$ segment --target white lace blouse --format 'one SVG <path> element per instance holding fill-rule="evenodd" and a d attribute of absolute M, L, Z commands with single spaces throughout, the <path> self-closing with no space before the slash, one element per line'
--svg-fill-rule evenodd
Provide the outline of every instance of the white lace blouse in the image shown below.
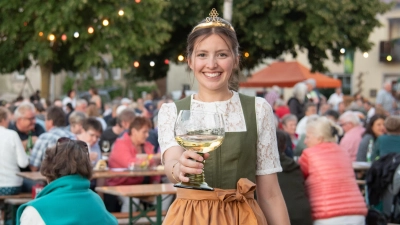
<path fill-rule="evenodd" d="M 282 170 L 279 159 L 279 155 L 277 147 L 276 135 L 276 131 L 272 109 L 265 99 L 256 97 L 255 106 L 257 122 L 258 143 L 257 144 L 257 164 L 256 175 L 263 175 L 270 174 L 283 171 Z M 225 101 L 211 102 L 203 102 L 196 100 L 191 95 L 191 110 L 217 112 L 224 115 L 226 132 L 246 132 L 246 124 L 238 92 L 235 91 L 231 99 Z M 174 137 L 174 126 L 177 115 L 177 111 L 175 103 L 167 103 L 162 105 L 158 115 L 158 122 L 159 142 L 162 154 L 171 147 L 175 146 L 179 146 Z"/>

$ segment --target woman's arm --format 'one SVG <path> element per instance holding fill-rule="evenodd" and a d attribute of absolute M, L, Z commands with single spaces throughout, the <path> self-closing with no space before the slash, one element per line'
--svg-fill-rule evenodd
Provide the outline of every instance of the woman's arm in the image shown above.
<path fill-rule="evenodd" d="M 256 176 L 257 190 L 257 200 L 266 218 L 269 225 L 289 225 L 290 223 L 288 214 L 285 202 L 281 192 L 276 173 L 266 175 Z"/>
<path fill-rule="evenodd" d="M 366 162 L 367 160 L 367 155 L 369 143 L 372 138 L 373 137 L 367 134 L 365 134 L 360 143 L 358 148 L 356 161 Z"/>

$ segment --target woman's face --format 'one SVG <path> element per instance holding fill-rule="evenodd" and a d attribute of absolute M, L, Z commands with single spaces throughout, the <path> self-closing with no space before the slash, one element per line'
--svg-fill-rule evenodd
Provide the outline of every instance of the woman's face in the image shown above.
<path fill-rule="evenodd" d="M 384 134 L 386 131 L 384 124 L 384 120 L 380 118 L 378 119 L 374 122 L 372 126 L 372 130 L 375 135 L 376 136 L 378 137 Z"/>
<path fill-rule="evenodd" d="M 295 120 L 290 120 L 286 122 L 287 123 L 283 125 L 283 130 L 288 133 L 292 136 L 295 135 L 296 127 L 297 125 L 297 121 Z"/>
<path fill-rule="evenodd" d="M 195 77 L 199 83 L 200 88 L 207 89 L 213 91 L 223 90 L 228 88 L 228 82 L 233 70 L 235 63 L 235 59 L 229 47 L 225 41 L 219 36 L 213 33 L 212 35 L 195 44 L 195 47 L 191 57 L 188 61 L 189 66 L 194 72 Z M 201 40 L 202 37 L 198 38 Z"/>
<path fill-rule="evenodd" d="M 323 142 L 322 138 L 318 137 L 313 133 L 315 133 L 312 128 L 308 128 L 310 129 L 307 129 L 306 136 L 304 141 L 305 145 L 309 148 L 319 144 Z"/>
<path fill-rule="evenodd" d="M 134 143 L 140 145 L 145 143 L 147 138 L 148 138 L 149 134 L 149 127 L 145 126 L 143 126 L 143 127 L 138 130 L 137 130 L 134 128 L 132 128 L 131 133 L 131 138 Z"/>

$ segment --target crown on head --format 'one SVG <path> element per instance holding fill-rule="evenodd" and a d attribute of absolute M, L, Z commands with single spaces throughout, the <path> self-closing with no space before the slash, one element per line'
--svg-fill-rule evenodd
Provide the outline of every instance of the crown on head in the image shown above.
<path fill-rule="evenodd" d="M 229 24 L 228 23 L 224 23 L 218 15 L 219 15 L 216 9 L 214 7 L 209 14 L 209 17 L 206 17 L 205 22 L 199 24 L 193 28 L 192 32 L 193 32 L 199 29 L 212 27 L 216 27 L 221 26 L 226 27 L 234 31 L 235 31 L 233 27 Z"/>

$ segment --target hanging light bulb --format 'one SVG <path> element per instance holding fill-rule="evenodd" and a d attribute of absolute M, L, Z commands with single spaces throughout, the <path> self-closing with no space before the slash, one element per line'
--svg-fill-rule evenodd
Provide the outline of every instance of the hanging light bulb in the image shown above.
<path fill-rule="evenodd" d="M 118 13 L 119 16 L 123 16 L 124 14 L 124 12 L 121 8 Z"/>
<path fill-rule="evenodd" d="M 55 35 L 51 34 L 48 36 L 48 40 L 53 41 L 55 40 Z"/>
<path fill-rule="evenodd" d="M 89 27 L 88 29 L 88 33 L 91 34 L 94 32 L 94 28 L 93 27 Z"/>
<path fill-rule="evenodd" d="M 345 53 L 345 49 L 343 48 L 341 48 L 340 51 L 340 53 L 344 54 Z"/>
<path fill-rule="evenodd" d="M 245 52 L 244 55 L 247 59 L 249 57 L 249 53 L 247 52 Z"/>
<path fill-rule="evenodd" d="M 183 55 L 179 55 L 178 58 L 179 61 L 183 61 L 184 60 L 184 56 Z"/>
<path fill-rule="evenodd" d="M 74 35 L 75 38 L 78 38 L 79 36 L 79 32 L 75 32 Z"/>
<path fill-rule="evenodd" d="M 363 55 L 364 58 L 368 58 L 369 57 L 369 53 L 368 52 L 364 52 Z"/>
<path fill-rule="evenodd" d="M 168 65 L 169 64 L 169 60 L 167 58 L 166 60 L 165 58 L 164 63 Z"/>
<path fill-rule="evenodd" d="M 109 21 L 106 19 L 104 19 L 102 23 L 104 27 L 105 26 L 108 26 L 109 25 Z"/>
<path fill-rule="evenodd" d="M 43 32 L 39 32 L 39 36 L 43 37 L 41 36 L 43 36 Z"/>
<path fill-rule="evenodd" d="M 150 64 L 151 67 L 154 67 L 155 66 L 155 62 L 153 61 L 151 61 Z"/>
<path fill-rule="evenodd" d="M 65 41 L 67 40 L 67 35 L 65 34 L 64 33 L 61 37 L 62 40 Z"/>
<path fill-rule="evenodd" d="M 139 62 L 137 61 L 136 60 L 133 64 L 135 68 L 138 68 L 139 66 Z"/>

